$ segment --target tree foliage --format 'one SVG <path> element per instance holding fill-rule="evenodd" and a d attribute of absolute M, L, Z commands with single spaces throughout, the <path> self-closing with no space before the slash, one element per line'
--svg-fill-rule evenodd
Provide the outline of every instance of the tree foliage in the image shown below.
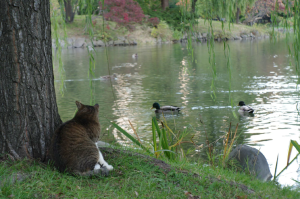
<path fill-rule="evenodd" d="M 276 8 L 277 10 L 277 12 L 284 12 L 285 10 L 285 5 L 282 0 L 257 0 L 251 10 L 254 13 L 259 13 L 265 15 L 270 15 L 273 10 L 274 12 Z M 276 4 L 277 1 L 277 6 Z"/>
<path fill-rule="evenodd" d="M 236 18 L 236 22 L 238 23 L 240 14 L 244 14 L 246 10 L 247 7 L 252 6 L 252 4 L 256 1 L 254 0 L 226 0 L 222 1 L 216 0 L 198 0 L 196 3 L 196 8 L 197 12 L 201 17 L 209 19 L 214 18 L 227 18 L 227 20 L 231 20 L 234 16 Z"/>
<path fill-rule="evenodd" d="M 280 0 L 257 0 L 253 6 L 253 7 L 247 9 L 247 14 L 246 12 L 247 17 L 246 22 L 252 22 L 265 16 L 270 17 L 272 13 L 278 13 L 276 14 L 283 13 L 287 14 L 286 13 L 287 10 L 286 7 L 288 8 L 292 7 L 294 2 L 292 1 L 286 2 L 288 1 Z"/>
<path fill-rule="evenodd" d="M 160 21 L 159 18 L 155 17 L 150 18 L 148 19 L 148 23 L 154 27 L 158 27 L 156 26 L 158 25 Z"/>
<path fill-rule="evenodd" d="M 256 0 L 230 0 L 233 1 L 231 4 L 232 13 L 236 13 L 234 15 L 236 18 L 236 23 L 239 23 L 239 20 L 240 14 L 244 14 L 246 10 L 246 9 L 248 6 L 252 6 L 255 1 Z"/>
<path fill-rule="evenodd" d="M 139 23 L 143 20 L 144 16 L 143 11 L 137 2 L 136 2 L 132 0 L 104 0 L 104 4 L 103 6 L 101 1 L 99 1 L 99 5 L 101 9 L 106 11 L 104 14 L 105 19 L 117 22 L 120 25 L 128 26 L 129 24 L 133 22 L 135 23 Z"/>

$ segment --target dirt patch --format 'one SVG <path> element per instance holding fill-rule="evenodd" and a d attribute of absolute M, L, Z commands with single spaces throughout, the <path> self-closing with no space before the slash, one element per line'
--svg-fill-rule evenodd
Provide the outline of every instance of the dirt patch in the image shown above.
<path fill-rule="evenodd" d="M 130 38 L 134 38 L 137 42 L 137 43 L 148 44 L 154 44 L 156 43 L 156 39 L 151 36 L 151 28 L 149 27 L 141 28 L 143 27 L 137 27 L 134 31 L 130 33 Z"/>

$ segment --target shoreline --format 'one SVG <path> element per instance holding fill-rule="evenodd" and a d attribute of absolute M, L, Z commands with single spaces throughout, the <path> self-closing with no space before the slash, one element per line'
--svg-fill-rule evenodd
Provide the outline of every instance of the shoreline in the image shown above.
<path fill-rule="evenodd" d="M 91 41 L 88 37 L 70 37 L 63 39 L 58 39 L 59 44 L 63 49 L 82 48 L 100 47 L 115 46 L 134 46 L 139 44 L 144 45 L 151 44 L 158 45 L 156 44 L 181 43 L 186 43 L 188 40 L 188 35 L 186 32 L 181 39 L 177 40 L 163 40 L 161 37 L 155 38 L 154 37 L 152 42 L 147 42 L 137 41 L 140 40 L 131 37 L 125 36 L 118 36 L 118 40 L 111 40 L 107 42 L 100 40 L 95 39 Z M 242 33 L 239 35 L 222 36 L 222 35 L 218 33 L 214 35 L 214 40 L 219 42 L 224 40 L 228 41 L 239 40 L 251 40 L 266 39 L 270 38 L 270 34 L 264 34 L 257 31 L 253 31 L 248 33 Z M 209 41 L 210 37 L 209 33 L 194 32 L 191 38 L 193 42 L 204 42 Z M 52 39 L 52 48 L 57 49 L 56 39 Z"/>

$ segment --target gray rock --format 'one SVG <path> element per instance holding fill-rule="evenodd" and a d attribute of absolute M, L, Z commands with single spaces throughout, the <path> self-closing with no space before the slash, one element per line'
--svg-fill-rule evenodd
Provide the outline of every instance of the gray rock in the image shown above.
<path fill-rule="evenodd" d="M 183 34 L 183 39 L 187 39 L 188 38 L 188 34 L 186 33 Z"/>
<path fill-rule="evenodd" d="M 257 30 L 253 30 L 251 33 L 256 37 L 260 36 L 260 34 Z"/>
<path fill-rule="evenodd" d="M 236 35 L 233 36 L 234 40 L 241 40 L 242 38 Z"/>
<path fill-rule="evenodd" d="M 87 46 L 92 46 L 92 42 L 89 40 L 86 41 L 84 46 L 89 47 Z"/>
<path fill-rule="evenodd" d="M 107 46 L 111 46 L 114 45 L 114 41 L 110 40 L 112 41 L 108 41 L 107 44 Z"/>
<path fill-rule="evenodd" d="M 159 45 L 160 44 L 162 43 L 162 39 L 159 37 L 157 37 L 156 41 Z"/>
<path fill-rule="evenodd" d="M 77 48 L 81 48 L 85 47 L 86 43 L 85 45 L 85 38 L 76 38 L 74 41 L 74 47 Z"/>
<path fill-rule="evenodd" d="M 129 38 L 126 40 L 128 41 L 128 45 L 135 45 L 134 42 L 134 40 Z"/>
<path fill-rule="evenodd" d="M 67 38 L 67 42 L 68 46 L 73 46 L 73 41 L 74 43 L 73 38 Z"/>
<path fill-rule="evenodd" d="M 207 33 L 202 33 L 202 37 L 207 38 Z"/>
<path fill-rule="evenodd" d="M 89 45 L 87 47 L 88 51 L 94 51 L 93 47 Z"/>
<path fill-rule="evenodd" d="M 201 33 L 198 33 L 198 39 L 202 39 L 202 37 Z"/>
<path fill-rule="evenodd" d="M 105 46 L 105 43 L 103 41 L 99 40 L 95 41 L 93 41 L 95 47 L 101 46 Z"/>
<path fill-rule="evenodd" d="M 137 45 L 137 42 L 133 39 L 128 38 L 127 40 L 129 45 Z"/>
<path fill-rule="evenodd" d="M 115 46 L 116 45 L 124 45 L 125 44 L 124 40 L 118 40 L 113 42 Z"/>
<path fill-rule="evenodd" d="M 269 181 L 272 177 L 272 176 L 270 172 L 269 165 L 265 157 L 261 152 L 256 149 L 246 145 L 238 145 L 229 155 L 228 161 L 236 162 L 239 164 L 235 166 L 240 166 L 243 171 L 248 171 L 259 179 L 263 181 Z"/>
<path fill-rule="evenodd" d="M 239 36 L 243 39 L 247 38 L 249 36 L 246 34 L 242 34 Z"/>
<path fill-rule="evenodd" d="M 124 42 L 125 41 L 125 37 L 123 36 L 119 36 L 117 37 L 118 39 L 119 40 Z"/>
<path fill-rule="evenodd" d="M 61 47 L 64 48 L 66 43 L 65 44 L 65 40 L 64 39 L 60 39 L 58 40 Z"/>

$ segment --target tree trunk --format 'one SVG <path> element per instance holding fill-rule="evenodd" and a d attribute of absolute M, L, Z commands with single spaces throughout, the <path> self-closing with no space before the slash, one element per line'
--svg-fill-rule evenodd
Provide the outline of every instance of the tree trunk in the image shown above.
<path fill-rule="evenodd" d="M 238 25 L 239 22 L 240 10 L 239 6 L 237 9 L 236 16 L 236 22 Z"/>
<path fill-rule="evenodd" d="M 161 0 L 161 8 L 164 10 L 169 7 L 169 0 Z"/>
<path fill-rule="evenodd" d="M 72 23 L 74 21 L 75 11 L 76 10 L 75 7 L 77 3 L 77 0 L 75 3 L 71 0 L 64 0 L 65 12 L 65 21 L 68 23 Z"/>
<path fill-rule="evenodd" d="M 195 8 L 197 0 L 192 0 L 192 13 L 195 13 Z"/>
<path fill-rule="evenodd" d="M 1 0 L 0 3 L 0 108 L 0 157 L 5 154 L 13 160 L 20 159 L 25 157 L 38 159 L 44 162 L 48 158 L 47 153 L 53 133 L 61 122 L 57 106 L 54 85 L 54 78 L 52 60 L 51 26 L 50 17 L 50 5 L 49 0 L 28 0 L 24 1 L 14 0 Z"/>

